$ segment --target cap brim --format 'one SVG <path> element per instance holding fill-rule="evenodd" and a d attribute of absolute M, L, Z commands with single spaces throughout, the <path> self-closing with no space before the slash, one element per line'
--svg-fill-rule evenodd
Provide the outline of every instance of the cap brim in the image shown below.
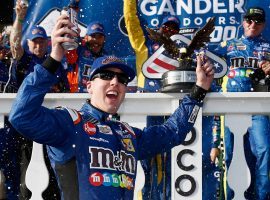
<path fill-rule="evenodd" d="M 105 36 L 104 32 L 98 31 L 93 32 L 87 33 L 87 35 L 91 35 L 99 33 L 97 34 L 103 34 L 101 35 Z"/>
<path fill-rule="evenodd" d="M 244 19 L 253 18 L 255 18 L 261 21 L 265 22 L 265 18 L 261 15 L 255 14 L 251 14 L 244 16 Z"/>
<path fill-rule="evenodd" d="M 33 40 L 37 38 L 48 39 L 42 35 L 36 35 L 32 37 L 27 38 L 30 40 Z"/>

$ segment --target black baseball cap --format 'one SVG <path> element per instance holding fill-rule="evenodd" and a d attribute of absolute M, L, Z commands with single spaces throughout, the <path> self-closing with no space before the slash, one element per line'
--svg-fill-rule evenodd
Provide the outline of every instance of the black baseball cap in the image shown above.
<path fill-rule="evenodd" d="M 262 22 L 265 22 L 265 13 L 264 9 L 263 9 L 259 7 L 251 7 L 250 9 L 249 7 L 244 17 L 244 19 L 254 19 L 258 20 Z"/>

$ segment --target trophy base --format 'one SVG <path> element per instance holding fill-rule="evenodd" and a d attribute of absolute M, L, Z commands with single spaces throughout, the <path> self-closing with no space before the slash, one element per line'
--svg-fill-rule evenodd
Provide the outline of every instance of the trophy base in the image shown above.
<path fill-rule="evenodd" d="M 169 71 L 165 72 L 162 76 L 162 83 L 161 92 L 166 93 L 172 92 L 179 93 L 186 93 L 190 92 L 192 88 L 196 81 L 196 74 L 195 70 L 191 69 L 190 70 L 184 69 L 186 70 L 177 70 Z"/>
<path fill-rule="evenodd" d="M 163 93 L 189 93 L 194 85 L 194 83 L 177 83 L 179 84 L 174 84 L 170 85 L 162 86 L 161 91 Z"/>
<path fill-rule="evenodd" d="M 256 84 L 258 85 L 253 85 L 253 92 L 269 92 L 270 90 L 269 86 L 267 85 L 262 85 Z"/>

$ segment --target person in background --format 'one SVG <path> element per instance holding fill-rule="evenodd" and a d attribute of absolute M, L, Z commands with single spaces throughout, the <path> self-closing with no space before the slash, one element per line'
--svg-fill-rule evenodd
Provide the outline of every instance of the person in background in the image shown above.
<path fill-rule="evenodd" d="M 171 192 L 171 151 L 169 151 L 164 153 L 156 155 L 155 157 L 146 160 L 142 160 L 141 163 L 145 173 L 145 184 L 143 190 L 142 189 L 143 195 L 143 199 L 169 199 Z M 175 34 L 179 33 L 180 23 L 177 17 L 173 16 L 167 16 L 163 18 L 163 19 L 158 31 L 164 35 L 169 38 Z M 145 78 L 145 88 L 138 88 L 139 91 L 144 92 L 158 92 L 161 87 L 161 81 L 157 79 L 151 79 Z M 147 116 L 147 127 L 150 126 L 163 124 L 170 116 Z M 162 44 L 154 42 L 150 42 L 150 49 L 149 53 L 150 55 L 160 48 Z"/>
<path fill-rule="evenodd" d="M 38 25 L 31 25 L 29 33 L 25 37 L 27 41 L 27 48 L 24 48 L 22 44 L 22 38 L 23 34 L 22 31 L 24 23 L 24 19 L 26 15 L 27 11 L 27 7 L 22 5 L 21 0 L 17 0 L 15 8 L 16 16 L 11 30 L 10 39 L 10 48 L 12 55 L 14 61 L 15 59 L 15 68 L 12 72 L 12 76 L 16 77 L 17 87 L 19 87 L 27 75 L 33 71 L 36 64 L 41 63 L 47 58 L 48 54 L 48 38 L 46 32 L 44 28 Z M 7 172 L 10 174 L 21 174 L 16 178 L 19 179 L 14 185 L 19 183 L 19 186 L 14 187 L 10 189 L 16 188 L 16 195 L 14 192 L 14 199 L 22 198 L 23 199 L 28 199 L 31 195 L 25 184 L 25 174 L 29 163 L 31 158 L 32 150 L 32 141 L 19 135 L 21 138 L 18 145 L 16 140 L 9 140 L 9 146 L 16 145 L 11 143 L 16 143 L 19 149 L 19 153 L 14 152 L 13 156 L 12 154 L 7 154 L 11 156 L 16 157 L 16 162 L 20 163 L 18 168 L 11 168 L 9 169 L 17 172 Z M 60 195 L 56 179 L 53 171 L 50 164 L 47 154 L 45 154 L 45 159 L 47 167 L 50 173 L 50 179 L 49 186 L 43 194 L 43 199 L 59 199 Z M 69 92 L 69 87 L 67 78 L 67 74 L 63 66 L 57 72 L 59 82 L 50 88 L 50 92 L 58 93 L 61 92 Z M 10 132 L 5 134 L 5 140 L 8 140 L 8 138 L 17 137 L 18 133 L 14 132 Z M 7 149 L 3 149 L 3 151 L 7 150 L 12 152 L 12 148 Z M 17 187 L 21 188 L 19 194 L 17 192 Z M 7 130 L 13 130 L 10 126 Z"/>
<path fill-rule="evenodd" d="M 15 9 L 16 13 L 16 17 L 11 32 L 10 39 L 10 43 L 11 51 L 13 58 L 17 61 L 16 74 L 18 85 L 19 86 L 27 75 L 34 70 L 33 68 L 35 64 L 39 64 L 43 62 L 47 58 L 48 54 L 48 39 L 47 34 L 44 28 L 38 25 L 33 25 L 30 30 L 26 37 L 28 49 L 24 48 L 22 44 L 22 30 L 24 22 L 25 17 L 27 12 L 27 7 L 20 4 L 21 0 L 17 0 Z M 68 84 L 66 71 L 65 71 L 64 67 L 58 70 L 59 83 L 51 87 L 51 92 L 69 92 L 69 88 Z"/>
<path fill-rule="evenodd" d="M 80 45 L 79 45 L 78 49 L 72 50 L 67 52 L 66 55 L 68 66 L 68 78 L 71 92 L 87 92 L 86 85 L 91 67 L 93 62 L 96 58 L 100 57 L 106 54 L 104 48 L 105 40 L 106 36 L 103 24 L 97 21 L 93 21 L 88 25 L 86 34 L 83 38 Z"/>
<path fill-rule="evenodd" d="M 17 170 L 20 168 L 18 160 L 18 156 L 20 151 L 20 143 L 22 139 L 22 136 L 18 134 L 16 130 L 11 126 L 6 116 L 4 122 L 4 127 L 0 128 L 0 168 L 5 176 L 5 180 L 4 184 L 5 192 L 6 199 L 18 199 L 18 195 L 20 190 L 19 186 L 20 186 L 20 170 Z M 10 48 L 9 41 L 10 32 L 7 32 L 6 30 L 1 33 L 0 50 L 0 93 L 16 93 L 18 89 L 17 86 L 16 77 L 12 75 L 12 68 Z"/>
<path fill-rule="evenodd" d="M 229 68 L 227 76 L 224 77 L 222 85 L 222 92 L 252 92 L 256 91 L 257 85 L 254 85 L 250 74 L 255 73 L 260 67 L 265 75 L 270 75 L 270 62 L 269 58 L 270 50 L 270 43 L 263 38 L 261 33 L 262 33 L 265 27 L 265 12 L 262 8 L 256 7 L 252 7 L 247 10 L 242 22 L 244 33 L 241 38 L 222 42 L 220 47 L 215 51 L 227 61 Z M 245 195 L 247 199 L 265 200 L 270 199 L 269 193 L 270 187 L 270 180 L 269 176 L 270 164 L 270 136 L 269 117 L 261 115 L 252 115 L 252 126 L 248 128 L 247 133 L 244 137 L 244 142 L 246 158 L 251 174 L 251 184 Z M 220 152 L 218 148 L 220 142 L 221 128 L 224 124 L 224 120 L 217 116 L 215 116 L 213 124 L 213 147 L 210 156 L 213 163 Z M 233 154 L 233 147 L 234 143 L 233 139 L 233 135 L 228 127 L 225 127 L 224 137 L 225 147 L 225 160 L 227 168 L 229 168 Z M 226 195 L 229 200 L 233 198 L 233 192 L 227 185 L 227 193 Z"/>
<path fill-rule="evenodd" d="M 162 125 L 149 127 L 142 130 L 130 126 L 126 123 L 113 119 L 124 99 L 127 85 L 135 76 L 135 72 L 115 56 L 106 56 L 98 58 L 94 61 L 90 72 L 87 87 L 88 92 L 91 96 L 91 100 L 85 103 L 80 111 L 62 107 L 51 109 L 46 108 L 41 105 L 45 95 L 52 84 L 57 81 L 55 73 L 61 65 L 61 61 L 64 55 L 64 50 L 61 45 L 62 42 L 71 42 L 75 40 L 62 36 L 66 34 L 77 35 L 70 29 L 63 28 L 63 24 L 70 25 L 67 16 L 63 15 L 59 17 L 52 33 L 52 52 L 42 65 L 36 65 L 34 72 L 29 75 L 22 84 L 11 110 L 9 119 L 11 123 L 20 133 L 41 143 L 47 144 L 51 162 L 55 164 L 63 164 L 75 158 L 78 178 L 79 195 L 78 199 L 84 200 L 89 199 L 132 199 L 135 182 L 137 161 L 152 157 L 158 153 L 165 152 L 184 141 L 186 135 L 193 126 L 200 107 L 213 79 L 214 72 L 212 64 L 204 57 L 203 62 L 198 55 L 196 68 L 197 80 L 190 96 L 186 95 L 182 102 L 169 119 Z"/>
<path fill-rule="evenodd" d="M 133 0 L 124 0 L 124 17 L 130 42 L 135 52 L 136 58 L 136 68 L 138 80 L 138 92 L 159 92 L 161 87 L 161 81 L 157 79 L 147 79 L 142 72 L 142 66 L 152 54 L 160 48 L 162 44 L 151 41 L 145 34 L 143 30 L 142 26 L 137 15 L 137 1 Z M 171 199 L 171 151 L 165 153 L 156 155 L 156 156 L 150 159 L 141 161 L 142 166 L 145 174 L 145 184 L 142 190 L 142 198 L 146 200 L 149 199 Z M 212 187 L 217 181 L 213 174 L 213 167 L 210 163 L 208 157 L 204 156 L 203 158 L 204 164 L 203 176 L 208 180 L 203 182 L 203 186 L 205 190 L 203 190 L 203 199 L 211 200 L 216 198 L 216 189 Z M 179 34 L 180 22 L 177 16 L 168 15 L 161 19 L 160 25 L 156 29 L 161 33 L 168 37 Z M 211 144 L 211 135 L 212 117 L 203 117 L 203 142 Z M 162 124 L 169 116 L 147 116 L 147 126 Z M 203 145 L 203 149 L 209 156 L 210 150 L 210 145 Z"/>

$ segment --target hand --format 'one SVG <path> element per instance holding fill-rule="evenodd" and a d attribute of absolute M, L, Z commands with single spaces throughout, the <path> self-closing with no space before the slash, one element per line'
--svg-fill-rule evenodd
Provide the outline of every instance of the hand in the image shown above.
<path fill-rule="evenodd" d="M 52 50 L 50 56 L 56 60 L 60 62 L 62 59 L 65 53 L 65 49 L 61 46 L 61 43 L 66 42 L 74 42 L 74 39 L 68 38 L 70 37 L 66 37 L 63 35 L 67 34 L 71 35 L 75 37 L 78 37 L 78 33 L 75 32 L 71 30 L 71 28 L 73 25 L 69 20 L 68 16 L 64 14 L 57 19 L 57 22 L 54 27 L 51 34 L 51 40 Z"/>
<path fill-rule="evenodd" d="M 21 0 L 17 0 L 16 3 L 15 9 L 16 15 L 20 20 L 24 20 L 25 17 L 27 12 L 27 7 L 22 5 L 21 4 Z"/>
<path fill-rule="evenodd" d="M 201 87 L 206 90 L 209 90 L 214 77 L 214 71 L 212 63 L 211 63 L 205 55 L 201 56 L 202 55 L 197 55 L 197 63 L 196 72 L 197 78 L 196 85 L 200 86 Z"/>
<path fill-rule="evenodd" d="M 214 163 L 215 163 L 216 158 L 219 156 L 219 149 L 217 148 L 212 148 L 210 153 L 210 157 L 212 165 Z"/>
<path fill-rule="evenodd" d="M 259 63 L 259 67 L 263 70 L 266 75 L 269 75 L 270 73 L 270 61 L 264 60 L 260 62 Z"/>

